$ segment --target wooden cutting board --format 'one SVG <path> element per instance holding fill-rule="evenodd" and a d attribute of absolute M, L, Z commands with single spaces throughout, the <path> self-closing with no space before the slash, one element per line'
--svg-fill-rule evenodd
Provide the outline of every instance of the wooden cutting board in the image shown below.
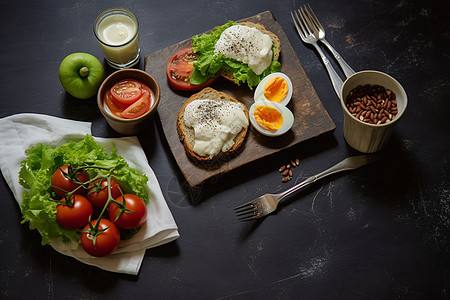
<path fill-rule="evenodd" d="M 237 156 L 209 167 L 200 166 L 191 161 L 186 154 L 183 146 L 178 137 L 176 126 L 177 115 L 183 104 L 194 92 L 176 91 L 171 88 L 166 77 L 166 65 L 172 55 L 179 50 L 192 44 L 192 40 L 188 39 L 156 52 L 146 55 L 144 66 L 145 71 L 152 75 L 159 83 L 161 92 L 159 105 L 157 110 L 166 139 L 178 165 L 191 187 L 200 185 L 207 180 L 219 174 L 224 173 L 256 160 L 292 146 L 299 143 L 335 129 L 335 125 L 322 104 L 308 77 L 305 73 L 296 54 L 283 30 L 270 11 L 266 11 L 242 20 L 260 23 L 278 36 L 281 42 L 281 71 L 289 76 L 293 84 L 293 96 L 287 107 L 293 112 L 295 119 L 292 129 L 284 135 L 277 137 L 267 137 L 260 134 L 250 125 L 247 139 L 241 153 Z M 217 90 L 227 93 L 245 104 L 249 108 L 254 102 L 253 98 L 254 90 L 250 90 L 247 85 L 238 86 L 222 78 L 210 86 Z"/>

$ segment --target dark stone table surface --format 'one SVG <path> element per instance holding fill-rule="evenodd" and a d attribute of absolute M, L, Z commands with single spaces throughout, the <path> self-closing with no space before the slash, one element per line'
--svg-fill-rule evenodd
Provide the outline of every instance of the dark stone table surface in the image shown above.
<path fill-rule="evenodd" d="M 343 137 L 343 116 L 340 105 L 323 64 L 314 48 L 301 42 L 290 19 L 290 12 L 307 3 L 302 1 L 235 0 L 225 1 L 128 1 L 19 1 L 7 1 L 1 21 L 0 74 L 0 117 L 26 112 L 39 113 L 93 123 L 93 135 L 104 137 L 121 136 L 110 128 L 98 110 L 94 99 L 77 100 L 65 92 L 58 79 L 58 67 L 63 57 L 74 52 L 91 53 L 105 63 L 92 29 L 95 18 L 104 9 L 120 6 L 135 12 L 140 21 L 140 42 L 142 55 L 154 52 L 231 20 L 237 20 L 270 10 L 287 35 L 318 95 L 337 127 L 334 131 L 240 168 L 201 187 L 200 192 L 192 194 L 168 147 L 159 122 L 155 119 L 149 129 L 138 136 L 179 228 L 180 239 L 147 251 L 138 276 L 112 273 L 88 266 L 58 253 L 49 246 L 41 246 L 40 234 L 21 222 L 21 211 L 4 179 L 0 175 L 0 299 L 93 299 L 97 298 L 134 299 L 449 299 L 450 185 L 449 166 L 450 94 L 449 1 L 381 0 L 317 0 L 310 3 L 326 30 L 327 38 L 355 70 L 375 69 L 390 74 L 405 87 L 409 102 L 406 112 L 377 163 L 355 171 L 333 175 L 286 199 L 276 213 L 256 222 L 236 223 L 232 208 L 267 192 L 281 191 L 357 152 L 348 146 Z M 278 168 L 287 161 L 296 158 L 301 161 L 290 182 L 282 183 Z M 331 60 L 339 74 L 343 75 L 336 62 Z M 138 66 L 143 70 L 144 62 L 142 58 Z M 107 75 L 113 71 L 106 66 Z"/>

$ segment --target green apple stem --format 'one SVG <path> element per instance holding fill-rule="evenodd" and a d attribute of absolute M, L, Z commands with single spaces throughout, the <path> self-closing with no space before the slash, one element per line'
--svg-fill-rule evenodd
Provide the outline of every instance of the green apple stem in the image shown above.
<path fill-rule="evenodd" d="M 89 74 L 89 70 L 88 67 L 82 67 L 81 69 L 80 67 L 79 74 L 81 77 L 85 77 Z"/>

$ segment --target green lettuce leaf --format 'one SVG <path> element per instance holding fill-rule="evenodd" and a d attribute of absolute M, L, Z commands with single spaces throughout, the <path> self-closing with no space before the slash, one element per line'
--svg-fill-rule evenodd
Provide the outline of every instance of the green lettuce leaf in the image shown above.
<path fill-rule="evenodd" d="M 194 65 L 194 70 L 190 78 L 190 83 L 198 85 L 205 83 L 209 79 L 217 75 L 218 71 L 223 68 L 229 73 L 233 75 L 236 84 L 247 83 L 250 89 L 259 84 L 262 79 L 270 73 L 279 72 L 281 67 L 280 63 L 277 61 L 273 61 L 270 67 L 269 67 L 260 75 L 255 74 L 248 65 L 233 59 L 228 58 L 220 54 L 218 55 L 214 55 L 214 51 L 215 45 L 223 31 L 236 24 L 232 21 L 228 21 L 226 24 L 215 27 L 211 33 L 193 36 L 193 51 L 200 54 L 197 55 L 197 61 Z"/>
<path fill-rule="evenodd" d="M 125 159 L 118 154 L 114 144 L 110 156 L 104 147 L 96 143 L 92 136 L 86 135 L 84 139 L 78 142 L 69 142 L 58 147 L 53 147 L 43 144 L 37 144 L 26 151 L 27 157 L 21 163 L 19 174 L 19 182 L 26 190 L 23 195 L 23 199 L 21 203 L 21 209 L 23 217 L 22 223 L 29 222 L 30 229 L 37 229 L 42 237 L 42 245 L 48 244 L 53 239 L 57 238 L 64 242 L 72 241 L 79 241 L 79 232 L 72 230 L 68 230 L 59 225 L 56 219 L 56 206 L 59 199 L 54 193 L 51 186 L 51 179 L 54 172 L 61 166 L 65 164 L 71 164 L 75 166 L 94 166 L 103 168 L 106 170 L 86 169 L 92 179 L 101 172 L 107 173 L 106 169 L 110 169 L 114 178 L 121 184 L 124 193 L 132 193 L 139 196 L 148 204 L 148 196 L 146 188 L 148 177 L 129 166 Z"/>

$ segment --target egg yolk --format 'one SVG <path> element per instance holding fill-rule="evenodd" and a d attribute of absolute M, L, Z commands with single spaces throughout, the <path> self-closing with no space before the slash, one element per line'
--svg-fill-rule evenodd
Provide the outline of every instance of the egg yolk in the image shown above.
<path fill-rule="evenodd" d="M 282 126 L 283 122 L 283 117 L 281 113 L 275 108 L 271 106 L 267 106 L 263 105 L 261 106 L 257 106 L 254 112 L 254 115 L 255 119 L 259 125 L 263 128 L 267 130 L 275 131 L 277 130 Z"/>
<path fill-rule="evenodd" d="M 264 88 L 264 95 L 267 100 L 275 102 L 280 103 L 284 100 L 287 95 L 289 88 L 287 83 L 285 79 L 281 77 L 277 76 L 270 79 L 265 83 Z"/>

